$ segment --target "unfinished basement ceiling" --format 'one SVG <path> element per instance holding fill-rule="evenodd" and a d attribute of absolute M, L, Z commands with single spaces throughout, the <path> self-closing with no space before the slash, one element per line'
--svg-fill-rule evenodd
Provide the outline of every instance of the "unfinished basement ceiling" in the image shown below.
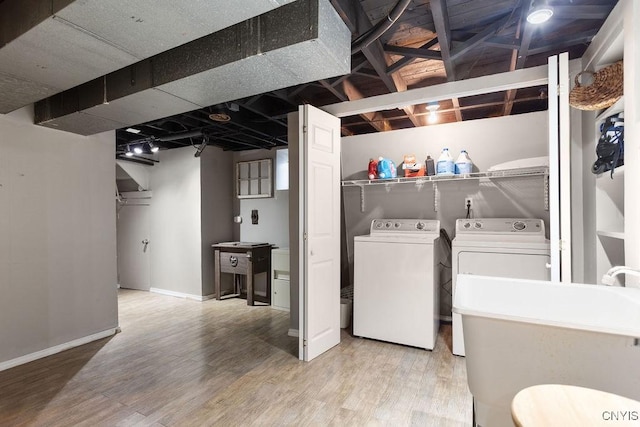
<path fill-rule="evenodd" d="M 350 70 L 334 77 L 312 77 L 302 85 L 283 77 L 278 88 L 258 84 L 251 95 L 242 92 L 248 84 L 244 74 L 259 66 L 267 82 L 278 80 L 290 71 L 288 64 L 285 71 L 273 73 L 272 63 L 232 67 L 227 73 L 206 75 L 192 88 L 183 88 L 192 96 L 200 95 L 197 88 L 205 84 L 215 85 L 220 77 L 229 82 L 211 91 L 227 93 L 222 101 L 213 97 L 185 98 L 158 87 L 109 100 L 109 106 L 94 105 L 57 118 L 59 124 L 72 127 L 82 123 L 90 130 L 93 125 L 85 116 L 80 123 L 74 115 L 94 115 L 98 109 L 104 122 L 116 127 L 118 155 L 124 154 L 127 145 L 152 142 L 165 149 L 193 144 L 200 145 L 204 140 L 228 150 L 277 147 L 286 144 L 286 114 L 304 102 L 317 106 L 481 76 L 546 64 L 548 56 L 567 51 L 572 59 L 580 57 L 617 2 L 613 0 L 548 0 L 554 11 L 553 18 L 544 24 L 535 26 L 525 20 L 533 2 L 527 0 L 412 0 L 392 27 L 366 49 L 352 53 Z M 465 98 L 439 100 L 438 123 L 443 123 L 543 110 L 547 109 L 546 86 Z M 426 105 L 415 105 L 400 109 L 342 118 L 343 135 L 359 134 L 428 125 Z M 331 5 L 350 32 L 352 42 L 378 23 L 388 21 L 387 16 L 400 1 L 396 0 L 319 0 L 322 4 Z M 172 11 L 196 27 L 200 21 L 192 15 L 205 16 L 204 2 L 186 2 L 197 11 L 185 15 Z M 50 0 L 53 6 L 67 3 L 77 8 L 87 4 L 102 4 L 97 0 Z M 3 70 L 0 66 L 0 99 L 20 84 L 2 83 Z M 117 22 L 124 15 L 104 9 L 104 22 Z M 138 17 L 148 24 L 156 18 L 146 9 Z M 20 4 L 17 0 L 5 0 L 0 5 L 0 12 L 10 5 Z M 141 131 L 137 135 L 124 131 L 129 125 Z M 163 1 L 160 8 L 182 7 Z M 161 55 L 166 47 L 158 43 L 156 55 Z M 304 63 L 303 57 L 292 55 L 290 60 Z M 217 9 L 228 12 L 229 2 Z M 94 80 L 93 91 L 101 91 Z M 79 62 L 91 62 L 80 55 Z M 127 118 L 126 126 L 117 126 Z M 102 121 L 95 129 L 105 127 Z M 137 38 L 125 33 L 124 38 Z M 147 38 L 145 44 L 155 44 Z M 6 47 L 0 48 L 0 58 Z M 129 48 L 122 53 L 132 54 Z M 119 78 L 130 79 L 130 74 Z"/>
<path fill-rule="evenodd" d="M 525 20 L 533 4 L 528 0 L 413 0 L 391 28 L 367 48 L 353 54 L 350 73 L 336 78 L 320 80 L 215 105 L 135 126 L 141 133 L 136 135 L 121 129 L 117 131 L 118 153 L 123 154 L 127 146 L 152 140 L 166 148 L 201 144 L 203 139 L 198 133 L 206 134 L 207 142 L 227 150 L 244 150 L 256 147 L 271 148 L 286 144 L 286 115 L 304 102 L 320 106 L 377 95 L 499 73 L 546 64 L 549 56 L 568 51 L 571 59 L 581 57 L 595 34 L 617 2 L 613 0 L 594 0 L 548 1 L 554 9 L 554 16 L 546 23 L 535 26 Z M 547 86 L 542 86 L 464 98 L 439 100 L 438 123 L 444 123 L 547 110 Z M 424 104 L 398 109 L 342 118 L 343 135 L 360 134 L 428 125 L 428 110 Z M 352 33 L 352 41 L 377 23 L 385 21 L 398 0 L 330 0 Z M 228 122 L 213 122 L 208 116 L 219 112 L 229 115 Z M 246 128 L 255 129 L 257 133 L 245 132 Z"/>

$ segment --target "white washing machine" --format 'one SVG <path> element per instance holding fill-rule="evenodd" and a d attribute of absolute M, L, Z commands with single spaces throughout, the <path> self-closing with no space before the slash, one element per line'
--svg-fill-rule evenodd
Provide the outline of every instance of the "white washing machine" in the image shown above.
<path fill-rule="evenodd" d="M 470 274 L 499 277 L 544 280 L 550 280 L 550 243 L 545 237 L 545 229 L 543 219 L 506 219 L 492 218 L 490 219 L 457 219 L 456 224 L 456 235 L 452 242 L 452 288 L 455 299 L 457 274 Z M 465 356 L 462 324 L 462 320 L 459 314 L 453 313 L 453 355 Z"/>
<path fill-rule="evenodd" d="M 434 348 L 439 325 L 439 289 L 437 264 L 440 260 L 438 248 L 440 225 L 438 220 L 400 219 L 378 219 L 372 221 L 369 235 L 358 236 L 354 237 L 354 301 L 353 334 L 357 336 L 423 348 L 430 350 Z"/>

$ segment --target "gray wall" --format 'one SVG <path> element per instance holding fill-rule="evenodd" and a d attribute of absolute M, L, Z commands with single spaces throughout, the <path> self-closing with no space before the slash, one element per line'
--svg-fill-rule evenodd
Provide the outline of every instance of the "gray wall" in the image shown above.
<path fill-rule="evenodd" d="M 202 262 L 202 295 L 214 295 L 214 260 L 211 245 L 215 243 L 234 240 L 233 207 L 233 156 L 231 152 L 225 152 L 221 149 L 214 147 L 210 147 L 202 153 L 200 158 L 201 162 L 200 168 L 201 176 L 201 240 Z"/>
<path fill-rule="evenodd" d="M 239 240 L 251 242 L 267 242 L 283 248 L 289 247 L 289 190 L 279 191 L 274 191 L 274 197 L 270 198 L 250 199 L 235 199 L 235 212 L 244 219 L 239 227 Z M 239 152 L 234 155 L 234 162 L 272 158 L 273 171 L 275 175 L 277 149 L 272 150 L 254 150 Z M 251 213 L 252 209 L 257 209 L 259 214 L 259 221 L 257 225 L 251 223 Z M 275 189 L 275 178 L 273 184 Z"/>
<path fill-rule="evenodd" d="M 33 125 L 33 110 L 28 107 L 7 115 L 0 115 L 0 291 L 0 363 L 43 350 L 117 327 L 116 248 L 114 132 L 86 137 Z"/>
<path fill-rule="evenodd" d="M 150 248 L 151 252 L 151 288 L 179 293 L 192 297 L 212 296 L 214 292 L 214 275 L 212 243 L 234 240 L 233 223 L 233 155 L 215 147 L 210 147 L 198 158 L 194 157 L 195 151 L 192 146 L 160 152 L 159 157 L 160 162 L 151 169 L 151 187 L 153 191 L 153 202 L 151 208 Z"/>
<path fill-rule="evenodd" d="M 290 329 L 295 330 L 299 330 L 299 288 L 300 278 L 299 253 L 300 249 L 299 244 L 300 222 L 299 218 L 300 214 L 299 180 L 298 178 L 300 173 L 299 164 L 300 149 L 299 148 L 299 114 L 297 112 L 288 114 L 288 121 L 289 171 L 289 190 L 290 194 L 289 213 L 289 236 L 290 258 Z M 302 330 L 298 332 L 302 335 Z"/>
<path fill-rule="evenodd" d="M 153 201 L 151 207 L 150 249 L 151 253 L 151 287 L 194 296 L 202 296 L 202 270 L 201 217 L 201 182 L 200 159 L 194 157 L 194 150 L 192 146 L 159 152 L 160 163 L 153 167 L 151 173 L 151 187 L 153 191 Z"/>

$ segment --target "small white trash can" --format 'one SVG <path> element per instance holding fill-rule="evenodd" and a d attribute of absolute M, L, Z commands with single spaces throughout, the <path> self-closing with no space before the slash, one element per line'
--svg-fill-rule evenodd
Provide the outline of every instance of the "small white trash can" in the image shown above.
<path fill-rule="evenodd" d="M 352 308 L 353 302 L 349 299 L 341 298 L 340 325 L 341 328 L 348 328 L 350 324 L 350 321 L 352 313 Z"/>

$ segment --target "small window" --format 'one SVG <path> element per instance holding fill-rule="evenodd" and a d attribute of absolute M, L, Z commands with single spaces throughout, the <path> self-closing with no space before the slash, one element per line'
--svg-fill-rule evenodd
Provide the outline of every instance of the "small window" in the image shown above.
<path fill-rule="evenodd" d="M 262 159 L 260 160 L 241 162 L 236 163 L 236 194 L 237 198 L 267 198 L 273 196 L 272 159 Z"/>
<path fill-rule="evenodd" d="M 281 149 L 276 151 L 276 182 L 275 186 L 277 191 L 284 190 L 289 190 L 289 168 L 288 149 Z"/>

